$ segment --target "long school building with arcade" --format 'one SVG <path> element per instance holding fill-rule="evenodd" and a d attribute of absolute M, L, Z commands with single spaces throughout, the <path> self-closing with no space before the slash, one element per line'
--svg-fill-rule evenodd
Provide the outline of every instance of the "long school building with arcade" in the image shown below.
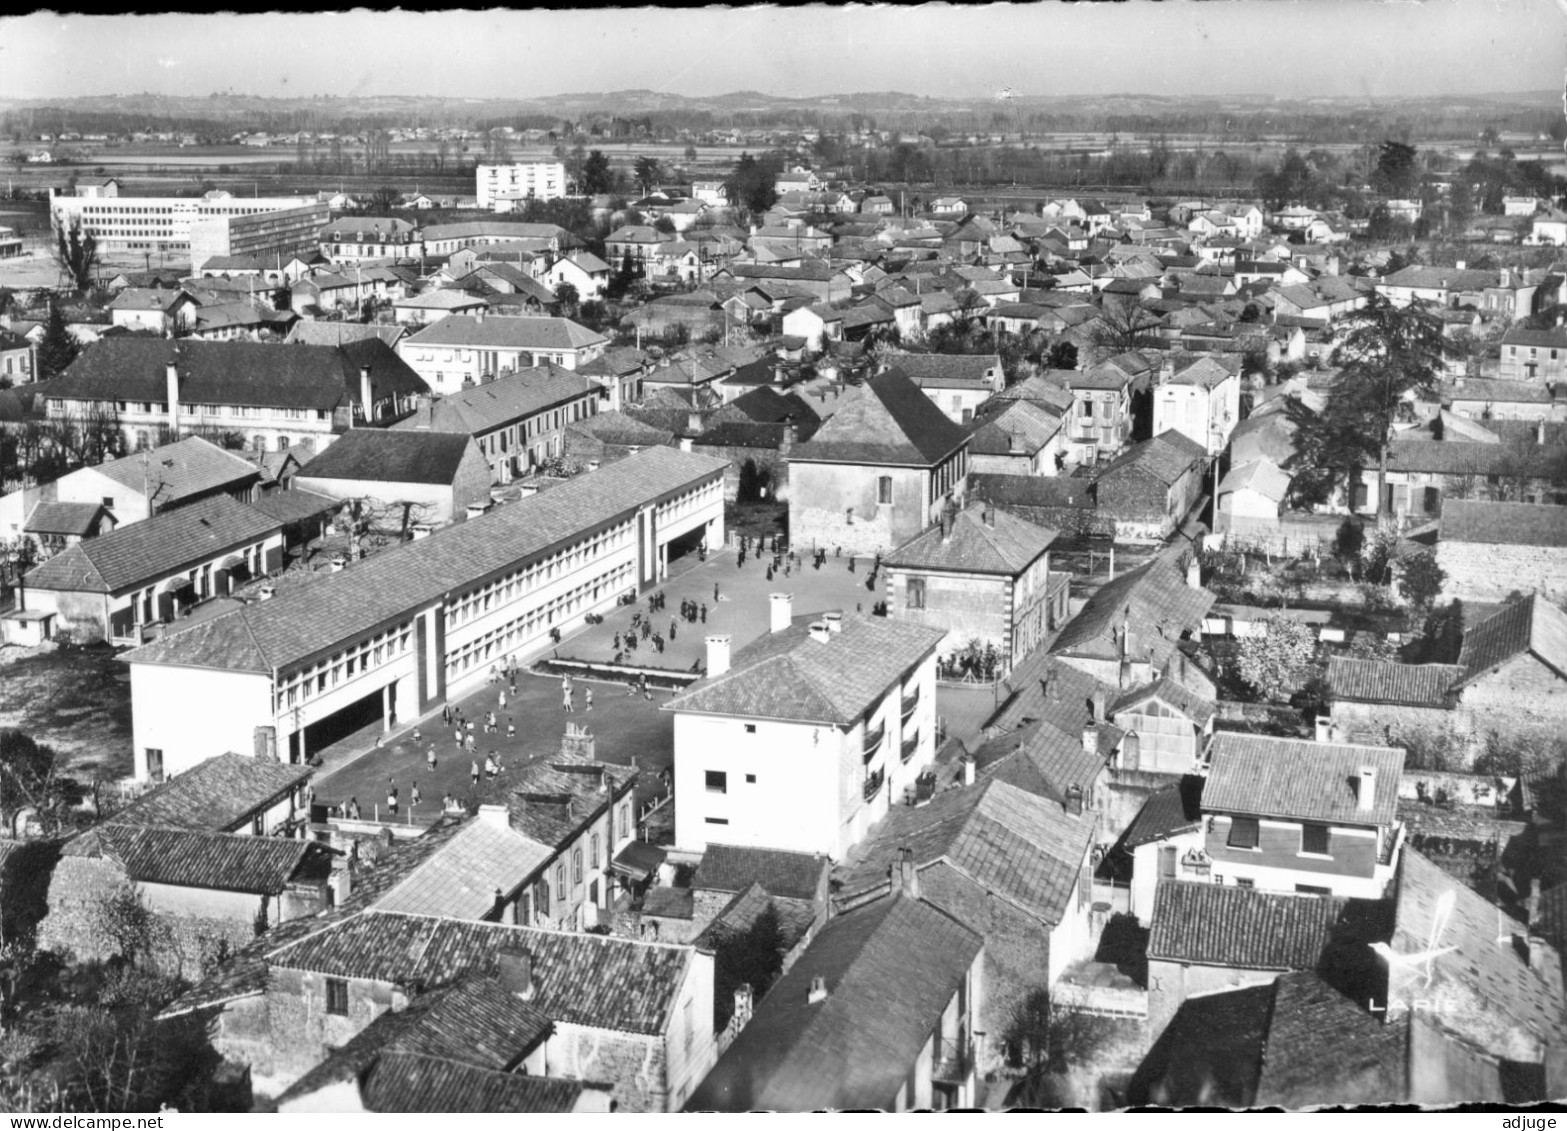
<path fill-rule="evenodd" d="M 484 683 L 492 665 L 511 656 L 527 662 L 551 647 L 551 629 L 568 630 L 589 614 L 607 611 L 625 594 L 658 584 L 674 556 L 724 542 L 723 460 L 668 448 L 652 448 L 512 504 L 351 565 L 342 572 L 312 575 L 268 600 L 257 601 L 129 652 L 136 778 L 158 782 L 224 750 L 263 751 L 275 742 L 279 757 L 293 763 L 379 718 L 383 729 L 420 716 Z"/>

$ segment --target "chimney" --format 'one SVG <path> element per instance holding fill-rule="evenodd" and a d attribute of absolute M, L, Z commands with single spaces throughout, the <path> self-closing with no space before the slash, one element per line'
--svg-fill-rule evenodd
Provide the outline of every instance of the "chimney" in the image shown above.
<path fill-rule="evenodd" d="M 476 323 L 482 325 L 485 319 L 487 307 L 482 307 L 477 308 L 474 315 Z"/>
<path fill-rule="evenodd" d="M 817 643 L 824 644 L 829 642 L 832 634 L 826 622 L 818 620 L 813 622 L 809 625 L 810 638 Z"/>
<path fill-rule="evenodd" d="M 352 873 L 346 868 L 332 871 L 329 880 L 332 905 L 340 908 L 348 899 L 352 891 Z"/>
<path fill-rule="evenodd" d="M 797 427 L 793 422 L 787 422 L 784 427 L 778 449 L 780 455 L 788 455 L 797 441 L 798 432 Z"/>
<path fill-rule="evenodd" d="M 715 678 L 726 673 L 730 669 L 732 636 L 727 635 L 711 635 L 706 637 L 706 677 Z"/>
<path fill-rule="evenodd" d="M 827 626 L 830 632 L 835 634 L 841 632 L 842 628 L 843 613 L 836 611 L 824 613 L 822 620 Z"/>
<path fill-rule="evenodd" d="M 533 976 L 533 960 L 530 951 L 520 947 L 505 947 L 496 954 L 496 977 L 505 990 L 524 1000 L 531 1000 L 534 996 L 536 988 Z"/>
<path fill-rule="evenodd" d="M 1531 880 L 1529 894 L 1527 900 L 1527 922 L 1531 927 L 1538 921 L 1541 896 L 1541 881 L 1538 876 Z"/>
<path fill-rule="evenodd" d="M 171 361 L 166 368 L 166 397 L 168 405 L 168 416 L 170 433 L 174 438 L 178 438 L 179 432 L 180 397 L 180 382 L 177 364 Z"/>
<path fill-rule="evenodd" d="M 1315 718 L 1315 741 L 1319 743 L 1328 743 L 1332 741 L 1332 724 L 1330 716 L 1320 715 Z"/>
<path fill-rule="evenodd" d="M 360 399 L 366 423 L 371 422 L 374 417 L 373 392 L 370 377 L 370 369 L 368 365 L 359 367 L 359 389 Z"/>
<path fill-rule="evenodd" d="M 963 786 L 972 786 L 976 778 L 976 764 L 974 758 L 970 755 L 966 755 L 960 760 L 961 779 Z"/>
<path fill-rule="evenodd" d="M 772 593 L 769 600 L 770 616 L 769 631 L 775 633 L 787 629 L 792 624 L 792 594 L 784 593 Z"/>
<path fill-rule="evenodd" d="M 330 572 L 335 573 L 340 572 L 346 567 L 346 559 L 341 555 L 335 555 L 330 561 L 329 566 Z"/>
<path fill-rule="evenodd" d="M 1194 554 L 1187 567 L 1186 574 L 1186 580 L 1189 587 L 1195 589 L 1202 588 L 1201 577 L 1201 566 L 1197 558 Z"/>
<path fill-rule="evenodd" d="M 263 601 L 270 600 L 275 594 L 275 587 L 271 585 L 262 585 L 258 591 L 258 600 Z"/>
<path fill-rule="evenodd" d="M 502 829 L 508 828 L 510 821 L 508 808 L 504 805 L 493 804 L 479 805 L 477 819 L 480 823 Z"/>
<path fill-rule="evenodd" d="M 275 726 L 256 726 L 253 732 L 253 743 L 254 755 L 257 761 L 278 762 L 278 755 L 276 731 Z"/>
<path fill-rule="evenodd" d="M 808 995 L 807 1003 L 813 1005 L 824 1001 L 828 995 L 825 979 L 822 975 L 813 976 Z"/>
<path fill-rule="evenodd" d="M 919 898 L 919 879 L 912 849 L 905 847 L 899 850 L 899 857 L 894 870 L 893 878 L 896 889 L 909 898 Z"/>
<path fill-rule="evenodd" d="M 992 502 L 986 501 L 982 506 L 982 521 L 987 528 L 994 528 L 994 506 Z"/>
<path fill-rule="evenodd" d="M 1069 815 L 1076 816 L 1081 816 L 1083 809 L 1083 789 L 1077 785 L 1071 785 L 1066 792 L 1066 810 Z"/>
<path fill-rule="evenodd" d="M 1373 809 L 1375 804 L 1375 770 L 1371 767 L 1362 767 L 1359 772 L 1357 787 L 1357 808 L 1361 811 L 1369 811 Z"/>
<path fill-rule="evenodd" d="M 1098 756 L 1098 734 L 1096 726 L 1089 722 L 1082 728 L 1082 743 L 1084 754 L 1090 756 Z"/>
<path fill-rule="evenodd" d="M 700 412 L 693 410 L 688 413 L 687 426 L 687 430 L 694 434 L 700 433 L 703 429 L 703 420 Z"/>
<path fill-rule="evenodd" d="M 1537 422 L 1536 437 L 1536 445 L 1542 446 L 1546 443 L 1545 426 L 1545 420 L 1543 417 Z"/>
<path fill-rule="evenodd" d="M 1542 977 L 1546 975 L 1547 966 L 1551 957 L 1551 951 L 1543 938 L 1530 934 L 1526 940 L 1528 963 L 1531 970 Z"/>
<path fill-rule="evenodd" d="M 1106 713 L 1106 705 L 1107 699 L 1106 694 L 1102 688 L 1096 688 L 1092 696 L 1092 714 L 1091 721 L 1098 723 L 1107 722 Z"/>

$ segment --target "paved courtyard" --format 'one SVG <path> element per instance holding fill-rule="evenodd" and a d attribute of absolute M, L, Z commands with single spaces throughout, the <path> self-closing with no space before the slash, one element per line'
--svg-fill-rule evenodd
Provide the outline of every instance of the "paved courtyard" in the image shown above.
<path fill-rule="evenodd" d="M 650 640 L 639 640 L 635 651 L 625 651 L 624 664 L 690 673 L 705 662 L 706 635 L 730 634 L 734 652 L 769 630 L 771 592 L 791 593 L 794 616 L 833 610 L 870 612 L 873 604 L 884 597 L 883 579 L 878 578 L 875 592 L 865 586 L 874 560 L 856 558 L 854 572 L 849 572 L 850 557 L 830 558 L 820 570 L 813 568 L 808 557 L 802 567 L 789 566 L 767 579 L 771 556 L 759 560 L 752 554 L 740 566 L 736 550 L 724 549 L 699 562 L 694 555 L 675 563 L 666 582 L 631 606 L 618 607 L 597 626 L 583 626 L 554 650 L 559 658 L 601 663 L 614 662 L 616 634 L 629 634 L 633 615 L 649 616 L 648 596 L 654 591 L 665 596 L 665 609 L 652 616 L 653 631 L 665 637 L 665 650 L 659 654 Z M 681 601 L 689 599 L 707 607 L 707 622 L 688 623 L 679 617 Z M 670 619 L 677 621 L 672 640 Z"/>

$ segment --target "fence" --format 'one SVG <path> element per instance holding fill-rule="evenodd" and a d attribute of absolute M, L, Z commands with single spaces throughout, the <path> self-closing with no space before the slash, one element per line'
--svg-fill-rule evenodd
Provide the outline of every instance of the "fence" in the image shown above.
<path fill-rule="evenodd" d="M 1091 898 L 1094 905 L 1106 905 L 1112 914 L 1130 914 L 1130 883 L 1123 881 L 1104 881 L 1094 880 L 1091 886 Z"/>

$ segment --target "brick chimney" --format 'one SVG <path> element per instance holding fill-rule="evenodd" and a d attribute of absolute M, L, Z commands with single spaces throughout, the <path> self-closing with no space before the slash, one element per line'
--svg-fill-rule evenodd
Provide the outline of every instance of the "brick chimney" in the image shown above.
<path fill-rule="evenodd" d="M 370 368 L 367 364 L 359 367 L 359 393 L 365 422 L 370 423 L 374 418 L 373 390 L 370 375 Z"/>
<path fill-rule="evenodd" d="M 706 637 L 706 677 L 715 678 L 724 674 L 729 670 L 731 661 L 731 649 L 732 637 L 728 635 L 711 635 Z"/>
<path fill-rule="evenodd" d="M 894 869 L 893 880 L 897 891 L 910 898 L 919 898 L 919 876 L 912 849 L 904 847 L 899 850 L 899 857 Z"/>
<path fill-rule="evenodd" d="M 976 773 L 976 766 L 974 758 L 970 755 L 966 755 L 960 761 L 961 779 L 963 786 L 971 786 L 975 783 Z"/>
<path fill-rule="evenodd" d="M 776 633 L 782 631 L 790 627 L 792 620 L 792 594 L 784 593 L 772 593 L 769 599 L 770 620 L 769 625 L 769 632 Z"/>
<path fill-rule="evenodd" d="M 509 827 L 510 818 L 508 809 L 505 805 L 487 804 L 479 806 L 477 816 L 478 822 L 494 827 L 504 829 Z"/>
<path fill-rule="evenodd" d="M 1072 785 L 1066 790 L 1066 811 L 1069 815 L 1081 816 L 1083 811 L 1084 803 L 1082 786 Z"/>
<path fill-rule="evenodd" d="M 1375 770 L 1371 767 L 1364 766 L 1360 769 L 1357 784 L 1357 808 L 1363 812 L 1368 812 L 1375 808 Z"/>
<path fill-rule="evenodd" d="M 508 946 L 501 949 L 496 956 L 496 977 L 505 990 L 524 1000 L 530 1000 L 535 996 L 536 986 L 533 974 L 533 956 L 526 948 Z"/>
<path fill-rule="evenodd" d="M 838 611 L 823 613 L 822 620 L 827 626 L 829 631 L 834 634 L 841 632 L 843 623 L 843 614 Z"/>

